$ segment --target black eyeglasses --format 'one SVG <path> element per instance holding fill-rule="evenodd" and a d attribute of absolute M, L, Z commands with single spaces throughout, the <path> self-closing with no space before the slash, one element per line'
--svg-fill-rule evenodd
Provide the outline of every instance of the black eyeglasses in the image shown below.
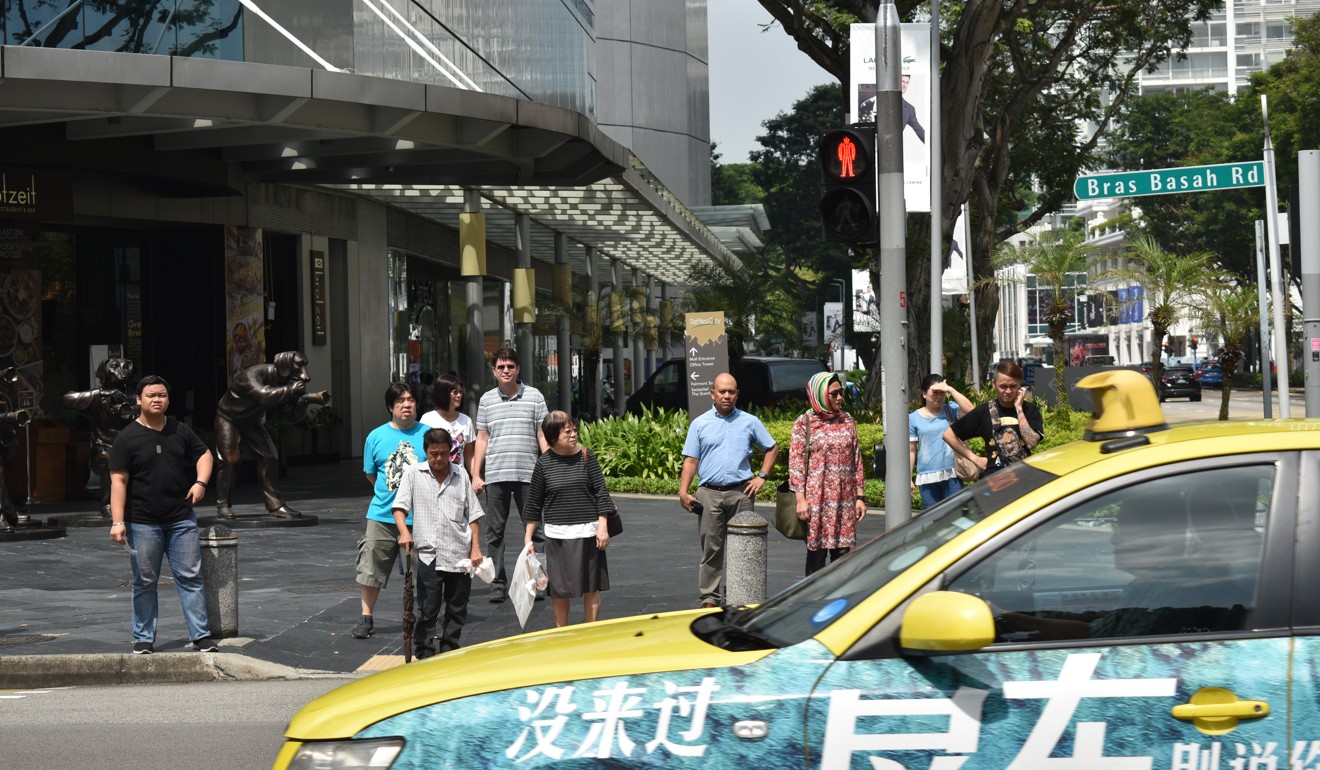
<path fill-rule="evenodd" d="M 496 365 L 494 368 L 497 370 L 512 370 L 518 368 L 516 364 L 505 364 L 503 365 Z"/>
<path fill-rule="evenodd" d="M 839 398 L 843 397 L 844 393 L 842 390 L 830 390 L 827 395 L 832 398 Z"/>

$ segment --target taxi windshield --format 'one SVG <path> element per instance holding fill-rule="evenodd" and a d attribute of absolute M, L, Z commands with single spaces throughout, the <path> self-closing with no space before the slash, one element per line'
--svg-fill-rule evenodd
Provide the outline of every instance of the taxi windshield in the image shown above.
<path fill-rule="evenodd" d="M 896 528 L 859 547 L 843 558 L 768 600 L 757 608 L 740 612 L 729 620 L 745 637 L 763 640 L 767 646 L 785 647 L 811 638 L 910 566 L 972 526 L 1011 502 L 1057 478 L 1052 474 L 1020 462 L 981 480 Z"/>

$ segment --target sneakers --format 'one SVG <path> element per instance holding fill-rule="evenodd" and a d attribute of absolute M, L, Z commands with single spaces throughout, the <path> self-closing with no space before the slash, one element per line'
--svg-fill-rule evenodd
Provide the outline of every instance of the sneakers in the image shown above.
<path fill-rule="evenodd" d="M 374 624 L 373 617 L 364 615 L 356 626 L 352 629 L 351 634 L 353 638 L 364 639 L 371 637 L 374 633 Z"/>
<path fill-rule="evenodd" d="M 135 642 L 132 649 L 132 653 L 136 655 L 142 655 L 151 654 L 155 651 L 152 642 Z"/>
<path fill-rule="evenodd" d="M 202 652 L 218 652 L 218 646 L 211 637 L 207 636 L 191 642 L 191 646 L 194 650 Z"/>

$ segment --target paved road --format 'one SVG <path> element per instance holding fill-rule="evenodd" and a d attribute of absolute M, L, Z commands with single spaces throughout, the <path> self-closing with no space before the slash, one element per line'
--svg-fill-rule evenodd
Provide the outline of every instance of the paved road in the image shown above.
<path fill-rule="evenodd" d="M 1201 402 L 1191 402 L 1185 399 L 1168 400 L 1162 405 L 1168 420 L 1172 423 L 1218 419 L 1222 396 L 1222 392 L 1218 389 L 1204 388 Z M 1260 419 L 1264 416 L 1262 396 L 1262 391 L 1244 391 L 1235 389 L 1230 391 L 1229 420 Z M 1289 401 L 1291 416 L 1295 418 L 1305 416 L 1305 406 L 1303 396 L 1295 390 Z M 1272 405 L 1273 418 L 1279 416 L 1278 403 L 1275 399 Z"/>
<path fill-rule="evenodd" d="M 2 767 L 60 770 L 79 768 L 103 768 L 107 770 L 247 770 L 270 767 L 279 749 L 287 721 L 306 702 L 350 680 L 341 677 L 278 681 L 100 687 L 72 687 L 46 690 L 0 691 L 0 744 L 3 748 Z"/>

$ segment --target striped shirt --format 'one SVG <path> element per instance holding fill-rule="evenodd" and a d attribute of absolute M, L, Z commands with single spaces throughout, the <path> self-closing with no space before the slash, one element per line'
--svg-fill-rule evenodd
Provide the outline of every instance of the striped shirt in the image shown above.
<path fill-rule="evenodd" d="M 553 450 L 548 450 L 537 459 L 526 501 L 525 520 L 544 521 L 546 525 L 572 525 L 596 522 L 598 516 L 609 516 L 613 511 L 613 504 L 606 489 L 602 471 L 595 456 L 589 453 L 585 463 L 581 451 L 566 456 L 558 454 Z"/>
<path fill-rule="evenodd" d="M 451 463 L 449 473 L 443 482 L 437 482 L 428 464 L 420 462 L 405 469 L 393 502 L 393 510 L 412 510 L 411 532 L 419 559 L 426 564 L 433 564 L 438 571 L 459 572 L 457 562 L 471 557 L 471 523 L 483 517 L 484 513 L 472 488 L 470 480 L 460 466 Z"/>
<path fill-rule="evenodd" d="M 544 397 L 536 388 L 520 384 L 517 394 L 507 397 L 496 387 L 484 393 L 480 399 L 476 421 L 476 430 L 489 432 L 489 440 L 486 450 L 484 471 L 477 469 L 486 483 L 513 482 L 526 482 L 530 479 L 540 451 L 538 432 L 541 424 L 548 412 Z"/>

